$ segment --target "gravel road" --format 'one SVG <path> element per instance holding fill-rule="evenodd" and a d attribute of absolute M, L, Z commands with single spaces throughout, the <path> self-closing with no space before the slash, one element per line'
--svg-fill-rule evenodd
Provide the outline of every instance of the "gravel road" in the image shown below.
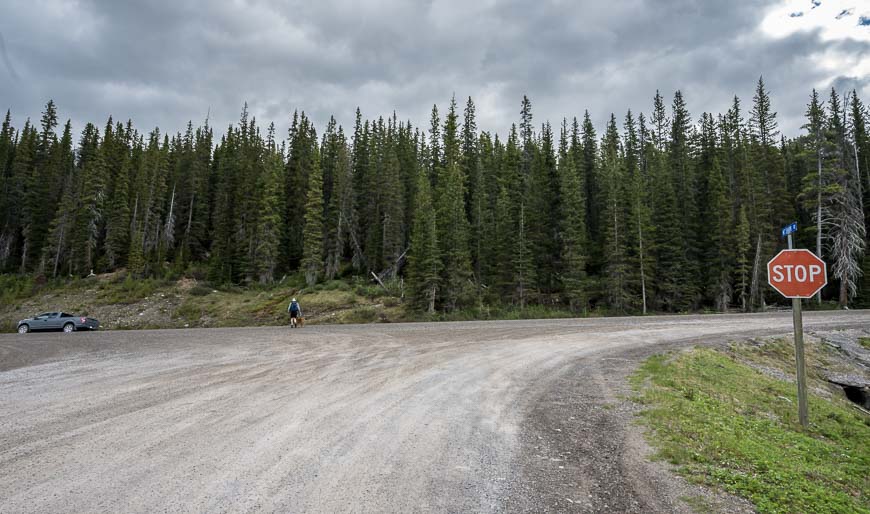
<path fill-rule="evenodd" d="M 648 452 L 625 399 L 625 377 L 646 354 L 693 343 L 789 332 L 791 313 L 767 314 L 421 324 L 252 328 L 16 335 L 0 335 L 0 512 L 540 512 L 685 512 L 680 496 L 703 494 L 645 458 Z M 870 326 L 870 311 L 805 313 L 805 330 Z M 725 497 L 729 510 L 739 504 Z"/>

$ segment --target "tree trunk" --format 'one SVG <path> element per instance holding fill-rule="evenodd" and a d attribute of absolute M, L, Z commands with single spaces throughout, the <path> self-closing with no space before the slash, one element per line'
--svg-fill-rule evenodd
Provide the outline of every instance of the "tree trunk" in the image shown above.
<path fill-rule="evenodd" d="M 818 179 L 817 190 L 817 210 L 816 214 L 817 220 L 817 247 L 816 256 L 822 259 L 822 209 L 821 205 L 822 193 L 822 157 L 821 148 L 819 148 L 817 152 Z M 817 294 L 817 299 L 818 305 L 822 303 L 821 288 Z M 818 133 L 817 135 L 817 145 L 818 143 Z"/>
<path fill-rule="evenodd" d="M 638 210 L 638 222 L 639 244 L 640 272 L 642 295 L 642 314 L 647 315 L 647 310 L 646 292 L 645 283 L 644 260 L 643 235 L 640 213 Z"/>
<path fill-rule="evenodd" d="M 62 250 L 63 243 L 65 232 L 65 220 L 61 226 L 61 230 L 59 238 L 58 246 L 55 257 L 54 261 L 53 272 L 53 277 L 57 278 L 58 266 L 59 266 L 60 254 Z"/>
<path fill-rule="evenodd" d="M 759 277 L 760 271 L 760 265 L 762 245 L 762 239 L 759 233 L 757 240 L 757 244 L 753 267 L 752 278 L 750 289 L 750 307 L 755 310 L 756 302 L 761 296 L 760 288 L 761 290 Z M 759 306 L 762 302 L 758 301 Z"/>

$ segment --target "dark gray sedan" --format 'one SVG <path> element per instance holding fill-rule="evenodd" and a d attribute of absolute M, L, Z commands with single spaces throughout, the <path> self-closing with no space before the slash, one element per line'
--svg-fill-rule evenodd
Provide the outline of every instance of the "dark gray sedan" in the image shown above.
<path fill-rule="evenodd" d="M 99 326 L 99 321 L 93 318 L 82 316 L 76 316 L 62 312 L 48 312 L 26 319 L 19 321 L 17 329 L 18 333 L 23 334 L 32 331 L 62 330 L 64 332 L 72 332 L 78 330 L 96 330 Z"/>

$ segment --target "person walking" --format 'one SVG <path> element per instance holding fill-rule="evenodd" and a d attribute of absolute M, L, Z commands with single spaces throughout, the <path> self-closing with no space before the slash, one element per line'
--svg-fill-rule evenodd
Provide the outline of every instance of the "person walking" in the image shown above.
<path fill-rule="evenodd" d="M 301 307 L 297 301 L 298 300 L 294 297 L 288 307 L 288 311 L 291 317 L 291 328 L 296 328 L 298 325 L 299 319 L 302 318 L 302 312 Z"/>

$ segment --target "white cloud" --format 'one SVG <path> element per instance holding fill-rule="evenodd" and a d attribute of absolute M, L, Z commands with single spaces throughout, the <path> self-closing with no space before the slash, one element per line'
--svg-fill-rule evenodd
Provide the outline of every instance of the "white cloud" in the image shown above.
<path fill-rule="evenodd" d="M 820 2 L 818 6 L 810 9 L 807 0 L 784 0 L 768 9 L 761 24 L 762 31 L 769 36 L 782 38 L 800 31 L 819 31 L 822 41 L 840 41 L 846 39 L 852 39 L 858 41 L 870 42 L 870 27 L 859 25 L 858 21 L 861 16 L 870 16 L 870 8 L 865 4 L 866 0 L 825 0 Z M 790 16 L 800 12 L 802 16 Z M 857 7 L 863 3 L 863 10 Z"/>

